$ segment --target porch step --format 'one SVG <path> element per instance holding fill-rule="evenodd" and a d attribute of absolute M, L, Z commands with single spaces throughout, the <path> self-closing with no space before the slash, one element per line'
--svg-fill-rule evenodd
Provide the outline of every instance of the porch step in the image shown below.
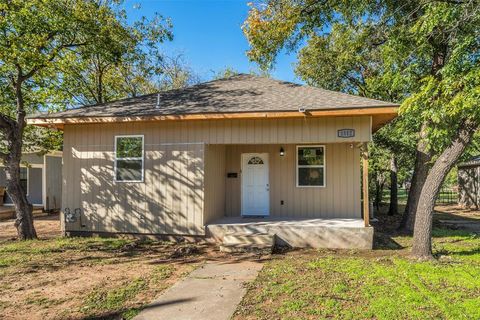
<path fill-rule="evenodd" d="M 233 252 L 256 251 L 261 251 L 267 253 L 271 253 L 273 249 L 275 242 L 275 235 L 267 233 L 227 233 L 223 238 L 222 244 L 219 249 L 223 252 Z"/>
<path fill-rule="evenodd" d="M 222 245 L 224 244 L 220 245 L 220 251 L 222 252 L 231 253 L 235 253 L 252 252 L 266 254 L 271 254 L 273 250 L 273 246 L 263 246 L 241 245 Z"/>
<path fill-rule="evenodd" d="M 223 238 L 223 244 L 240 244 L 261 245 L 274 245 L 274 235 L 267 233 L 232 233 L 234 232 L 226 234 Z"/>

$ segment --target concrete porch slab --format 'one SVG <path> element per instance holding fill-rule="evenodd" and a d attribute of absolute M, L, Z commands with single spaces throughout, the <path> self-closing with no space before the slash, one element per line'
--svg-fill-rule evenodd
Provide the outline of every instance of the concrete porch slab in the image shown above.
<path fill-rule="evenodd" d="M 372 249 L 373 245 L 373 233 L 374 231 L 372 227 L 364 227 L 364 221 L 360 219 L 319 219 L 280 217 L 250 218 L 233 217 L 225 217 L 211 223 L 206 226 L 206 236 L 216 242 L 221 242 L 223 238 L 226 234 L 237 233 L 267 233 L 276 235 L 276 243 L 279 245 L 285 245 L 296 248 L 302 248 L 306 247 L 321 248 L 364 249 Z"/>

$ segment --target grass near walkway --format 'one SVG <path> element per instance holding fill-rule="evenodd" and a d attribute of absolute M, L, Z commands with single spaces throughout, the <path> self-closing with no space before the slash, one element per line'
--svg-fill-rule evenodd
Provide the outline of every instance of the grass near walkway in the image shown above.
<path fill-rule="evenodd" d="M 425 319 L 480 319 L 480 235 L 472 232 L 445 229 L 442 225 L 443 220 L 466 220 L 472 226 L 480 222 L 480 212 L 469 212 L 446 206 L 435 218 L 434 250 L 438 260 L 431 262 L 416 262 L 408 258 L 411 237 L 394 236 L 395 217 L 388 217 L 376 227 L 376 251 L 336 250 L 299 250 L 271 256 L 254 282 L 249 285 L 247 293 L 237 310 L 234 319 Z M 58 236 L 58 219 L 36 220 L 36 225 L 42 240 L 19 242 L 11 238 L 15 235 L 12 222 L 0 222 L 0 319 L 130 319 L 163 291 L 206 260 L 228 261 L 232 256 L 221 254 L 212 247 L 198 247 L 200 253 L 186 256 L 178 255 L 178 249 L 186 245 L 164 242 L 138 242 L 133 240 L 106 238 L 62 238 Z"/>
<path fill-rule="evenodd" d="M 55 238 L 23 242 L 7 241 L 0 243 L 0 319 L 129 319 L 136 315 L 142 307 L 149 303 L 162 291 L 170 286 L 202 262 L 203 256 L 199 255 L 187 257 L 171 257 L 179 245 L 166 242 L 140 242 L 132 240 L 107 238 Z"/>
<path fill-rule="evenodd" d="M 442 229 L 436 229 L 434 241 L 435 253 L 439 259 L 435 262 L 421 262 L 411 261 L 407 256 L 411 238 L 407 237 L 393 237 L 390 242 L 396 246 L 397 250 L 379 250 L 367 252 L 351 251 L 316 250 L 293 252 L 284 257 L 275 259 L 267 263 L 257 279 L 250 287 L 246 296 L 237 311 L 235 319 L 324 319 L 328 318 L 341 319 L 480 319 L 480 236 L 472 233 Z"/>

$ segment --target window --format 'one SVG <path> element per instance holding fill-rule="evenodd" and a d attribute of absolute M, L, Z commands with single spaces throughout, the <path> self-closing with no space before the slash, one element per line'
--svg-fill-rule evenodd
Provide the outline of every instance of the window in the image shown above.
<path fill-rule="evenodd" d="M 325 146 L 297 146 L 297 187 L 325 187 Z"/>
<path fill-rule="evenodd" d="M 20 184 L 26 195 L 27 194 L 28 196 L 28 169 L 24 167 L 21 167 L 20 170 Z"/>
<path fill-rule="evenodd" d="M 255 165 L 264 164 L 263 160 L 261 158 L 257 157 L 252 157 L 248 162 L 249 165 Z"/>
<path fill-rule="evenodd" d="M 143 136 L 115 136 L 115 182 L 143 182 L 144 168 L 144 149 Z"/>

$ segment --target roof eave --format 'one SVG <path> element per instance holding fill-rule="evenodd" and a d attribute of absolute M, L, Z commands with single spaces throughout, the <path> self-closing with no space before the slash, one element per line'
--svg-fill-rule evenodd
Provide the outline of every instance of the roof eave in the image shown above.
<path fill-rule="evenodd" d="M 308 110 L 304 112 L 294 111 L 273 111 L 251 112 L 225 113 L 178 114 L 146 116 L 117 116 L 85 117 L 55 118 L 31 118 L 27 119 L 27 123 L 33 125 L 58 129 L 63 130 L 64 125 L 69 124 L 115 123 L 128 122 L 165 121 L 194 120 L 210 120 L 233 119 L 267 119 L 290 118 L 319 117 L 358 116 L 372 116 L 372 130 L 376 131 L 382 126 L 398 116 L 399 105 L 392 105 L 390 106 L 359 108 L 348 108 L 325 110 Z"/>

